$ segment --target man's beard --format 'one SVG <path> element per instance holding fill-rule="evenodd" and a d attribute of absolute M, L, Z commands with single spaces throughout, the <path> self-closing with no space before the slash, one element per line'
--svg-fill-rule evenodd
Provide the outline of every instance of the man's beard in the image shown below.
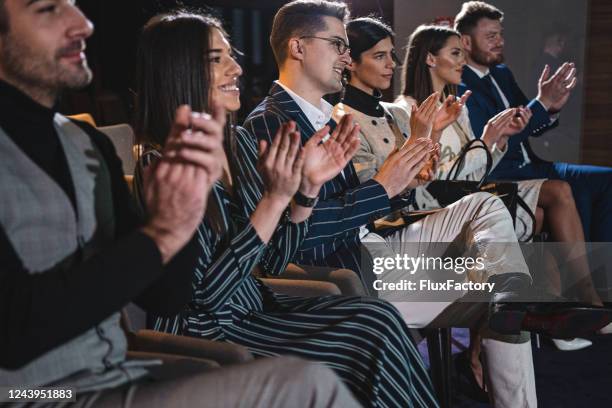
<path fill-rule="evenodd" d="M 495 57 L 494 54 L 482 51 L 478 48 L 474 48 L 471 54 L 471 58 L 478 64 L 484 66 L 493 66 L 504 62 L 504 56 L 502 52 Z"/>
<path fill-rule="evenodd" d="M 60 63 L 59 57 L 68 51 L 74 49 L 74 44 L 60 49 L 52 59 L 31 49 L 28 45 L 21 43 L 9 33 L 3 37 L 4 47 L 3 54 L 0 63 L 6 79 L 14 85 L 29 91 L 31 94 L 56 96 L 64 90 L 81 88 L 89 84 L 92 78 L 92 73 L 85 60 L 80 67 L 75 64 L 73 69 L 67 68 Z"/>

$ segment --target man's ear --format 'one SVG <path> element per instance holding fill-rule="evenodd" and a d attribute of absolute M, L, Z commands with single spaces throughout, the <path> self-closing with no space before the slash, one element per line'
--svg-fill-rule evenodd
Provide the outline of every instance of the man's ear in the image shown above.
<path fill-rule="evenodd" d="M 471 44 L 472 46 L 472 39 L 470 35 L 468 34 L 465 34 L 461 35 L 461 42 L 464 49 L 468 54 L 471 53 L 472 49 Z"/>
<path fill-rule="evenodd" d="M 288 40 L 289 53 L 289 57 L 295 59 L 299 60 L 303 60 L 304 58 L 304 53 L 299 39 L 297 38 L 292 38 Z"/>

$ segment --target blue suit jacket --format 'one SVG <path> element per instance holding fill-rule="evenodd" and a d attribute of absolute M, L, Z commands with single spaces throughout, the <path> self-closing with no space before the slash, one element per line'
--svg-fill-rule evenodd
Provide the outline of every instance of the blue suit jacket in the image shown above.
<path fill-rule="evenodd" d="M 490 68 L 490 72 L 507 99 L 511 107 L 526 106 L 532 110 L 533 115 L 527 127 L 519 134 L 510 137 L 508 143 L 508 151 L 501 161 L 492 173 L 492 178 L 511 178 L 513 173 L 517 171 L 524 161 L 523 154 L 520 147 L 521 141 L 528 152 L 530 160 L 535 163 L 545 162 L 534 154 L 529 144 L 528 136 L 539 136 L 549 129 L 557 126 L 558 120 L 551 123 L 549 114 L 536 99 L 529 101 L 519 87 L 510 70 L 507 66 L 502 64 Z M 463 82 L 459 87 L 460 95 L 468 89 L 472 91 L 472 96 L 468 99 L 467 104 L 471 125 L 476 137 L 480 138 L 483 130 L 488 120 L 501 111 L 496 108 L 495 100 L 490 90 L 482 80 L 466 65 L 463 70 L 462 78 Z"/>
<path fill-rule="evenodd" d="M 319 195 L 319 201 L 309 219 L 308 233 L 296 256 L 295 262 L 308 265 L 318 265 L 348 268 L 357 271 L 361 271 L 361 247 L 359 237 L 359 228 L 389 214 L 393 211 L 409 204 L 410 200 L 405 198 L 395 198 L 390 200 L 384 188 L 373 179 L 361 184 L 350 161 L 343 171 L 344 176 L 340 174 L 323 185 Z M 250 113 L 243 126 L 259 140 L 271 141 L 281 124 L 290 120 L 295 121 L 304 144 L 316 132 L 307 117 L 290 95 L 280 86 L 274 82 L 268 96 Z M 333 122 L 329 124 L 335 126 Z"/>

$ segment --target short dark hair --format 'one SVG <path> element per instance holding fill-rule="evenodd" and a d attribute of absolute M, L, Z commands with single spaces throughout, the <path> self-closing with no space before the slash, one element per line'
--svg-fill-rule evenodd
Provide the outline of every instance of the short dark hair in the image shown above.
<path fill-rule="evenodd" d="M 307 36 L 326 29 L 326 25 L 323 17 L 332 17 L 336 18 L 344 23 L 348 20 L 350 14 L 347 5 L 343 2 L 335 2 L 324 0 L 295 0 L 281 7 L 276 14 L 273 21 L 270 38 L 270 44 L 272 49 L 278 66 L 281 67 L 287 58 L 287 45 L 290 38 L 294 36 Z"/>
<path fill-rule="evenodd" d="M 144 27 L 140 37 L 137 55 L 135 128 L 139 143 L 145 142 L 162 147 L 173 124 L 175 111 L 180 105 L 189 104 L 194 111 L 209 112 L 209 92 L 211 77 L 209 63 L 206 58 L 210 45 L 212 28 L 218 29 L 226 35 L 218 19 L 196 12 L 181 9 L 151 17 Z"/>
<path fill-rule="evenodd" d="M 9 21 L 7 11 L 6 12 L 5 0 L 0 0 L 0 35 L 6 34 L 9 30 Z"/>
<path fill-rule="evenodd" d="M 443 48 L 447 41 L 452 36 L 461 37 L 458 32 L 450 28 L 442 26 L 422 25 L 417 28 L 410 36 L 406 51 L 402 74 L 402 94 L 406 96 L 411 96 L 420 104 L 430 95 L 434 92 L 433 85 L 429 68 L 426 62 L 427 54 L 431 52 L 434 56 Z M 451 94 L 456 95 L 456 86 L 446 86 L 444 94 Z"/>
<path fill-rule="evenodd" d="M 395 39 L 395 34 L 391 27 L 378 18 L 371 16 L 354 19 L 348 22 L 346 27 L 348 40 L 350 45 L 350 55 L 353 60 L 360 62 L 361 54 L 374 46 L 380 41 L 386 38 L 390 38 L 393 44 Z"/>
<path fill-rule="evenodd" d="M 494 6 L 482 1 L 470 1 L 465 3 L 464 2 L 460 11 L 455 18 L 455 30 L 462 34 L 471 34 L 472 30 L 476 27 L 481 18 L 485 18 L 502 21 L 504 16 L 503 12 Z"/>

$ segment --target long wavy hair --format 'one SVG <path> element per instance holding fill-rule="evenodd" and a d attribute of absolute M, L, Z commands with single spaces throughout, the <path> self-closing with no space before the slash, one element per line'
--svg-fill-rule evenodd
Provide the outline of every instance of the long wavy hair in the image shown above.
<path fill-rule="evenodd" d="M 160 150 L 164 145 L 173 123 L 176 109 L 183 104 L 190 105 L 193 111 L 202 112 L 210 112 L 211 69 L 207 56 L 211 46 L 212 30 L 217 29 L 229 38 L 219 20 L 198 12 L 183 10 L 177 10 L 155 16 L 148 21 L 142 30 L 137 56 L 136 91 L 136 104 L 134 125 L 138 143 Z M 206 217 L 213 229 L 219 233 L 226 231 L 219 207 L 211 192 L 208 202 Z M 224 145 L 226 154 L 229 159 L 235 151 L 235 138 L 233 134 L 233 118 L 229 117 L 225 129 Z M 237 174 L 232 160 L 228 160 L 233 178 Z"/>
<path fill-rule="evenodd" d="M 410 36 L 406 50 L 402 73 L 402 94 L 405 96 L 410 96 L 416 99 L 417 103 L 420 104 L 430 95 L 434 92 L 430 69 L 426 62 L 428 53 L 435 55 L 444 47 L 448 39 L 452 36 L 456 36 L 460 38 L 460 34 L 453 29 L 441 26 L 423 25 L 417 28 Z M 456 96 L 457 88 L 455 85 L 446 85 L 441 99 L 451 94 Z"/>
<path fill-rule="evenodd" d="M 219 20 L 202 14 L 182 10 L 179 10 L 153 16 L 145 25 L 141 33 L 137 55 L 135 131 L 140 142 L 163 146 L 173 123 L 175 110 L 181 105 L 186 104 L 190 105 L 194 111 L 209 112 L 209 91 L 211 79 L 210 64 L 206 58 L 211 44 L 211 33 L 213 29 L 218 29 L 226 35 Z"/>

